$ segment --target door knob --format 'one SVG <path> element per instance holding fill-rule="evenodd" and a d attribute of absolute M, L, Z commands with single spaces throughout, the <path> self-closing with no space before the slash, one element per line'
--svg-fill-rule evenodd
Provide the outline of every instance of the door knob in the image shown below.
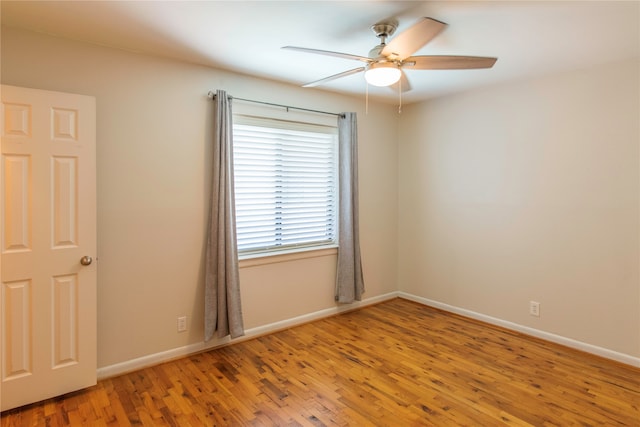
<path fill-rule="evenodd" d="M 92 257 L 88 256 L 83 256 L 80 261 L 80 262 L 83 266 L 87 266 L 91 264 L 92 262 Z"/>

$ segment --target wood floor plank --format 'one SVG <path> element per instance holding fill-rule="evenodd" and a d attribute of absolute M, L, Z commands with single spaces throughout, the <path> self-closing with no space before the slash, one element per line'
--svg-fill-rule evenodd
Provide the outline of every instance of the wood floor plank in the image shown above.
<path fill-rule="evenodd" d="M 563 426 L 568 425 L 640 427 L 640 369 L 615 362 L 401 299 L 397 299 L 225 347 L 102 381 L 93 388 L 2 413 L 0 427 L 89 425 L 96 426 L 407 426 Z"/>

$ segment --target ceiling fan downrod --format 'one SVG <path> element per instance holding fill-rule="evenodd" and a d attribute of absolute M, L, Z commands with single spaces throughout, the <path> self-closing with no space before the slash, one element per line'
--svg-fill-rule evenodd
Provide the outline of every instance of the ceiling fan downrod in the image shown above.
<path fill-rule="evenodd" d="M 380 44 L 371 49 L 368 54 L 369 58 L 376 60 L 382 58 L 381 51 L 385 48 L 386 44 L 386 39 L 394 34 L 397 28 L 396 24 L 390 23 L 379 23 L 372 26 L 371 25 L 371 29 L 374 33 L 380 40 Z"/>

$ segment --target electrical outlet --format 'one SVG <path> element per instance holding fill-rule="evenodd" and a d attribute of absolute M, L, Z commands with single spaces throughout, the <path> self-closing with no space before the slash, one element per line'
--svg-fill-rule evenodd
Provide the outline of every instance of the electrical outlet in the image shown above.
<path fill-rule="evenodd" d="M 177 318 L 177 331 L 179 332 L 183 332 L 187 330 L 187 318 L 186 316 L 182 316 Z"/>
<path fill-rule="evenodd" d="M 533 316 L 538 317 L 540 316 L 540 303 L 535 301 L 530 301 L 529 313 Z"/>

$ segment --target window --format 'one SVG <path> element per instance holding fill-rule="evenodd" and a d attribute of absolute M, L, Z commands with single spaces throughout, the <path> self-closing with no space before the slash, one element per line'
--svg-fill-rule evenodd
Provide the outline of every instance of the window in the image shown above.
<path fill-rule="evenodd" d="M 240 255 L 271 252 L 297 248 L 335 245 L 337 236 L 337 129 L 333 127 L 286 121 L 242 116 L 235 116 L 233 126 L 235 198 L 238 251 Z"/>

